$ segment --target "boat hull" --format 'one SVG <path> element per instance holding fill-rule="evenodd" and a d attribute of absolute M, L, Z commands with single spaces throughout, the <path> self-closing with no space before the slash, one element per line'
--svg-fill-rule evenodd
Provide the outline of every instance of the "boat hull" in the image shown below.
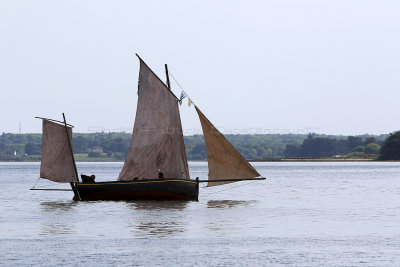
<path fill-rule="evenodd" d="M 157 179 L 153 180 L 127 181 L 84 183 L 75 184 L 78 192 L 79 192 L 80 200 L 86 201 L 101 200 L 193 200 L 197 201 L 199 191 L 198 182 L 187 179 L 164 179 L 162 180 Z M 79 200 L 76 195 L 73 200 Z"/>

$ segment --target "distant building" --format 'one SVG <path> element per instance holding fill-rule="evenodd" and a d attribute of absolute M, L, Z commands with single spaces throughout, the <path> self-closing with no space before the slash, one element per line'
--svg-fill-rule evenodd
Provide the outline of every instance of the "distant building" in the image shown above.
<path fill-rule="evenodd" d="M 24 152 L 18 152 L 15 150 L 13 154 L 15 156 L 25 156 L 28 155 Z"/>
<path fill-rule="evenodd" d="M 103 147 L 99 146 L 96 146 L 90 149 L 88 149 L 88 152 L 92 152 L 103 153 Z"/>

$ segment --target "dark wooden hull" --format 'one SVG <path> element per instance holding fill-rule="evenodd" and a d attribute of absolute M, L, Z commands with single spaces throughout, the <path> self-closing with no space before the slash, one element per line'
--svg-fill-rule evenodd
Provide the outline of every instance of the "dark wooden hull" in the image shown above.
<path fill-rule="evenodd" d="M 102 182 L 90 183 L 78 183 L 76 186 L 80 196 L 80 200 L 194 200 L 198 200 L 199 189 L 198 184 L 195 180 L 183 179 L 164 179 L 162 180 L 157 179 L 153 180 L 127 181 Z M 79 200 L 75 195 L 74 200 Z"/>

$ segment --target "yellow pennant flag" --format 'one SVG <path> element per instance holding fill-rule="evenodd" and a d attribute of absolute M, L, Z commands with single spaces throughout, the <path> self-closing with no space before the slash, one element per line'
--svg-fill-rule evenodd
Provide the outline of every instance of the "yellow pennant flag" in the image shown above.
<path fill-rule="evenodd" d="M 188 106 L 190 107 L 192 103 L 191 99 L 189 97 L 188 99 Z"/>

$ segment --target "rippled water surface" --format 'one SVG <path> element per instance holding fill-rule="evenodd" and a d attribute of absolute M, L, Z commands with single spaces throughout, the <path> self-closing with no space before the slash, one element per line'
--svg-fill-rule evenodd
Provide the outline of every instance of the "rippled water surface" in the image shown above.
<path fill-rule="evenodd" d="M 211 188 L 200 188 L 199 202 L 154 202 L 144 201 L 130 202 L 120 201 L 72 202 L 72 192 L 29 191 L 38 179 L 39 163 L 0 163 L 0 215 L 0 265 L 13 266 L 29 265 L 48 266 L 78 265 L 83 266 L 176 266 L 207 265 L 230 266 L 277 266 L 281 265 L 304 266 L 398 266 L 400 262 L 400 163 L 252 163 L 268 181 L 235 183 Z M 79 173 L 96 174 L 97 181 L 116 180 L 123 163 L 78 163 Z M 207 178 L 207 163 L 189 163 L 192 177 Z M 66 188 L 70 186 L 40 180 L 36 187 Z"/>

